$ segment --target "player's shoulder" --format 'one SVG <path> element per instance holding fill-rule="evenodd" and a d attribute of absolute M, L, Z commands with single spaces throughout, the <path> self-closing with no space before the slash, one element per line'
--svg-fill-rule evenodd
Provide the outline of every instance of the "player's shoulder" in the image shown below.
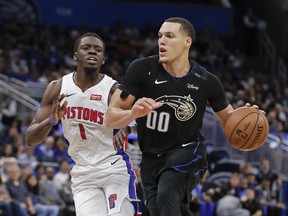
<path fill-rule="evenodd" d="M 199 78 L 202 79 L 206 80 L 209 79 L 213 78 L 212 79 L 216 78 L 216 76 L 214 74 L 207 70 L 207 68 L 201 65 L 194 61 L 193 62 L 193 66 L 192 70 L 194 75 Z"/>
<path fill-rule="evenodd" d="M 48 84 L 42 98 L 42 104 L 48 104 L 52 103 L 53 100 L 59 96 L 61 89 L 62 82 L 62 78 L 60 78 L 55 80 L 54 80 L 49 83 Z"/>
<path fill-rule="evenodd" d="M 117 80 L 112 77 L 106 74 L 102 73 L 100 74 L 103 76 L 103 80 L 109 81 L 112 82 L 117 82 Z"/>
<path fill-rule="evenodd" d="M 48 84 L 47 88 L 58 89 L 60 90 L 63 80 L 63 77 L 60 78 L 55 80 L 53 80 Z"/>
<path fill-rule="evenodd" d="M 73 79 L 73 75 L 75 72 L 74 70 L 73 72 L 69 72 L 71 73 L 66 74 L 59 78 L 51 81 L 47 86 L 47 90 L 52 92 L 56 94 L 59 94 L 61 90 L 62 86 L 63 85 L 70 86 L 73 81 L 74 83 Z"/>
<path fill-rule="evenodd" d="M 104 83 L 103 84 L 108 87 L 111 87 L 110 94 L 111 92 L 114 93 L 114 92 L 118 87 L 119 84 L 118 81 L 106 74 L 103 74 L 103 79 Z"/>

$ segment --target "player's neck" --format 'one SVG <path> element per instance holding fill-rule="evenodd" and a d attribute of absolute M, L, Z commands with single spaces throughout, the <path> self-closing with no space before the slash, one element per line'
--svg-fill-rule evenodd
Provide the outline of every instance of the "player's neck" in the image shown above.
<path fill-rule="evenodd" d="M 104 75 L 99 73 L 95 74 L 97 73 L 90 74 L 84 73 L 80 73 L 76 71 L 75 73 L 74 71 L 73 78 L 74 82 L 83 92 L 93 86 L 97 84 L 103 79 Z"/>
<path fill-rule="evenodd" d="M 166 71 L 174 77 L 182 77 L 186 75 L 190 70 L 191 69 L 191 65 L 188 59 L 187 59 L 183 61 L 179 61 L 179 60 L 167 63 L 162 63 L 162 65 Z"/>

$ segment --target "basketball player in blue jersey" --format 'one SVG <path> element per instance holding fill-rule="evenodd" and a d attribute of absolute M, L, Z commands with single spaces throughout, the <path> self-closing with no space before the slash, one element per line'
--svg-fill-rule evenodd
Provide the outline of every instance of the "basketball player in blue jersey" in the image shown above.
<path fill-rule="evenodd" d="M 147 199 L 147 206 L 149 210 L 150 216 L 182 216 L 181 206 L 190 201 L 191 191 L 199 182 L 207 168 L 206 149 L 201 131 L 202 120 L 208 102 L 213 109 L 222 126 L 234 110 L 227 100 L 222 84 L 218 78 L 196 62 L 189 58 L 189 51 L 195 36 L 194 26 L 185 19 L 178 17 L 166 19 L 158 33 L 159 55 L 137 59 L 128 66 L 123 82 L 112 96 L 111 102 L 106 113 L 105 123 L 107 127 L 121 128 L 136 119 L 139 145 L 142 152 L 141 171 L 141 176 Z"/>
<path fill-rule="evenodd" d="M 42 142 L 49 133 L 52 127 L 57 124 L 61 119 L 63 133 L 69 144 L 68 152 L 76 164 L 72 169 L 71 173 L 72 179 L 72 188 L 76 211 L 77 216 L 133 216 L 136 212 L 132 203 L 136 200 L 135 183 L 136 176 L 132 170 L 129 157 L 124 151 L 116 151 L 113 147 L 113 130 L 104 126 L 105 115 L 111 96 L 116 88 L 116 81 L 105 75 L 100 73 L 100 69 L 104 63 L 105 46 L 103 41 L 96 33 L 86 33 L 79 38 L 75 43 L 74 48 L 74 60 L 78 63 L 76 71 L 62 77 L 61 79 L 53 81 L 48 85 L 44 93 L 41 105 L 27 130 L 25 139 L 28 146 L 34 146 Z"/>

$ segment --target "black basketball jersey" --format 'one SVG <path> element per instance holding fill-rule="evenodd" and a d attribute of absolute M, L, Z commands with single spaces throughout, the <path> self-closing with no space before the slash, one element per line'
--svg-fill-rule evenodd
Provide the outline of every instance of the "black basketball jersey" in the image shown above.
<path fill-rule="evenodd" d="M 208 101 L 215 112 L 219 111 L 227 107 L 229 103 L 228 104 L 222 84 L 218 78 L 199 65 L 195 61 L 191 61 L 192 68 L 186 75 L 180 78 L 176 78 L 172 76 L 163 68 L 162 64 L 158 62 L 159 58 L 157 55 L 138 59 L 131 63 L 127 69 L 123 82 L 119 88 L 124 91 L 136 97 L 136 99 L 143 97 L 148 97 L 163 103 L 161 107 L 150 112 L 147 116 L 136 119 L 138 131 L 138 139 L 140 147 L 143 153 L 153 153 L 158 154 L 165 153 L 183 144 L 195 141 L 199 137 L 201 137 L 200 130 L 202 125 L 202 121 L 206 106 Z"/>

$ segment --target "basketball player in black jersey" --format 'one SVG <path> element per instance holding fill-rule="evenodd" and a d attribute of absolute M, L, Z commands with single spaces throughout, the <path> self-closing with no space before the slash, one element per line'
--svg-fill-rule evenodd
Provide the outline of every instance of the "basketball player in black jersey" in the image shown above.
<path fill-rule="evenodd" d="M 137 59 L 128 66 L 124 80 L 112 97 L 105 119 L 106 127 L 121 128 L 136 119 L 139 145 L 143 155 L 141 165 L 141 175 L 147 198 L 147 206 L 151 216 L 181 216 L 181 204 L 189 202 L 192 189 L 198 184 L 207 168 L 206 149 L 201 131 L 202 119 L 208 102 L 216 114 L 222 127 L 228 117 L 234 110 L 227 100 L 220 80 L 196 62 L 189 58 L 189 51 L 195 36 L 194 26 L 184 18 L 174 17 L 164 21 L 158 33 L 159 55 Z"/>

